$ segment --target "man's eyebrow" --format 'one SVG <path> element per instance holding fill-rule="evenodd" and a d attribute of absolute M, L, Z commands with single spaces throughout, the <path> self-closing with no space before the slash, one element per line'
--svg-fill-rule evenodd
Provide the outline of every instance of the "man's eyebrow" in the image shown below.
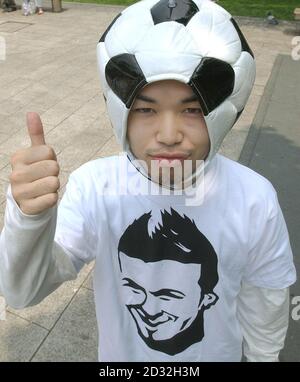
<path fill-rule="evenodd" d="M 198 99 L 196 95 L 192 95 L 192 96 L 186 98 L 181 101 L 182 104 L 189 103 L 197 101 L 198 103 Z"/>
<path fill-rule="evenodd" d="M 153 292 L 149 292 L 156 297 L 162 296 L 166 296 L 171 297 L 178 299 L 181 299 L 185 297 L 185 294 L 182 292 L 177 290 L 167 289 L 163 289 Z"/>
<path fill-rule="evenodd" d="M 156 100 L 149 97 L 141 94 L 142 95 L 137 95 L 136 99 L 139 100 L 151 103 L 157 103 L 157 101 Z"/>
<path fill-rule="evenodd" d="M 123 278 L 124 281 L 127 281 L 127 284 L 123 284 L 123 286 L 129 286 L 133 288 L 143 290 L 143 288 L 139 285 L 129 278 Z"/>
<path fill-rule="evenodd" d="M 141 95 L 137 95 L 136 100 L 139 100 L 144 101 L 150 103 L 156 103 L 158 102 L 154 99 L 144 95 L 140 94 Z M 181 104 L 184 104 L 198 101 L 198 99 L 196 95 L 192 95 L 180 101 Z"/>

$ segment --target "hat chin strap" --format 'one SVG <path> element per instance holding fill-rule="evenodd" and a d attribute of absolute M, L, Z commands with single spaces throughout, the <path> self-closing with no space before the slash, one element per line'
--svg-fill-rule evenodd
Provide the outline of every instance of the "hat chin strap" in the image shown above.
<path fill-rule="evenodd" d="M 150 175 L 149 175 L 139 159 L 135 157 L 131 150 L 127 148 L 127 156 L 132 165 L 136 168 L 138 172 L 139 172 L 150 181 L 156 183 L 160 187 L 172 191 L 183 190 L 187 190 L 191 188 L 196 182 L 203 178 L 203 174 L 207 167 L 211 161 L 211 157 L 207 154 L 207 159 L 204 160 L 201 165 L 197 167 L 195 171 L 188 177 L 184 181 L 184 187 L 183 189 L 181 183 L 168 186 L 169 185 L 160 184 L 152 179 Z"/>

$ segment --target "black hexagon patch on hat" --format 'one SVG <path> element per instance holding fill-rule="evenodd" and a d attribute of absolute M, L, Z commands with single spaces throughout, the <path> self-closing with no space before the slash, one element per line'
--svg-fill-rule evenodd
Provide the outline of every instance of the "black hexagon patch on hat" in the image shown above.
<path fill-rule="evenodd" d="M 147 82 L 143 73 L 134 55 L 126 53 L 112 57 L 108 62 L 106 66 L 105 71 L 106 80 L 108 84 L 112 90 L 122 101 L 126 106 L 129 109 L 135 97 L 138 92 Z"/>
<path fill-rule="evenodd" d="M 233 69 L 230 64 L 218 59 L 209 57 L 204 57 L 194 72 L 189 82 L 190 85 L 199 99 L 204 115 L 207 115 L 224 101 L 228 97 L 231 95 L 234 88 L 235 74 Z"/>
<path fill-rule="evenodd" d="M 151 8 L 151 12 L 154 24 L 158 24 L 164 22 L 173 21 L 177 22 L 186 26 L 190 20 L 199 10 L 196 4 L 191 0 L 161 0 Z"/>

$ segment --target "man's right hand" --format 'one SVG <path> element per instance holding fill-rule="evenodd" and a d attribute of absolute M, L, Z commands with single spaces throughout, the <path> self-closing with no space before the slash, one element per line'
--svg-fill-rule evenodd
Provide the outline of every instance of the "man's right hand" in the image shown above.
<path fill-rule="evenodd" d="M 40 116 L 36 113 L 31 112 L 27 114 L 27 123 L 28 131 L 31 141 L 31 147 L 17 151 L 11 158 L 12 172 L 10 178 L 12 194 L 23 213 L 30 215 L 38 214 L 53 206 L 57 203 L 58 199 L 59 179 L 58 180 L 59 167 L 54 150 L 45 144 L 44 132 Z"/>

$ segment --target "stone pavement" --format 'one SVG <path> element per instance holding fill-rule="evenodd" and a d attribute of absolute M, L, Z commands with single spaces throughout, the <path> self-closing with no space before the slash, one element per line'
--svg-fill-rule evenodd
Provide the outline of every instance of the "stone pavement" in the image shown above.
<path fill-rule="evenodd" d="M 291 55 L 278 55 L 274 64 L 270 78 L 264 90 L 264 96 L 259 106 L 242 151 L 239 161 L 266 177 L 271 181 L 277 192 L 279 201 L 288 227 L 295 260 L 295 264 L 299 275 L 300 269 L 300 259 L 299 255 L 300 243 L 299 229 L 300 223 L 300 205 L 299 201 L 300 187 L 300 168 L 299 164 L 300 152 L 300 131 L 299 127 L 300 115 L 300 61 L 292 60 Z M 300 362 L 300 314 L 298 320 L 290 319 L 290 323 L 285 346 L 281 354 L 283 360 L 287 361 Z M 290 288 L 291 306 L 291 319 L 295 308 L 295 301 L 299 299 L 300 293 L 300 279 Z"/>
<path fill-rule="evenodd" d="M 47 143 L 53 146 L 57 153 L 61 169 L 62 194 L 70 172 L 88 160 L 118 152 L 119 148 L 115 141 L 105 110 L 97 73 L 95 48 L 100 36 L 112 19 L 123 8 L 119 7 L 82 4 L 63 3 L 64 12 L 57 14 L 48 11 L 42 16 L 35 15 L 27 17 L 22 16 L 20 11 L 0 14 L 0 44 L 5 38 L 7 54 L 6 60 L 0 62 L 0 227 L 2 223 L 5 206 L 5 191 L 7 187 L 10 170 L 9 157 L 16 149 L 29 145 L 25 124 L 25 113 L 30 110 L 40 112 L 45 127 Z M 5 321 L 0 321 L 0 361 L 97 361 L 97 333 L 91 281 L 93 264 L 86 266 L 75 281 L 66 283 L 36 307 L 19 310 L 14 310 L 8 307 Z M 221 152 L 234 160 L 238 160 L 247 137 L 249 130 L 270 75 L 277 54 L 290 55 L 292 47 L 291 40 L 295 32 L 295 26 L 291 23 L 284 23 L 274 27 L 266 26 L 262 21 L 244 18 L 239 18 L 240 25 L 256 55 L 257 67 L 257 76 L 255 86 L 247 106 L 242 116 L 222 146 Z M 45 0 L 46 9 L 50 4 Z"/>

